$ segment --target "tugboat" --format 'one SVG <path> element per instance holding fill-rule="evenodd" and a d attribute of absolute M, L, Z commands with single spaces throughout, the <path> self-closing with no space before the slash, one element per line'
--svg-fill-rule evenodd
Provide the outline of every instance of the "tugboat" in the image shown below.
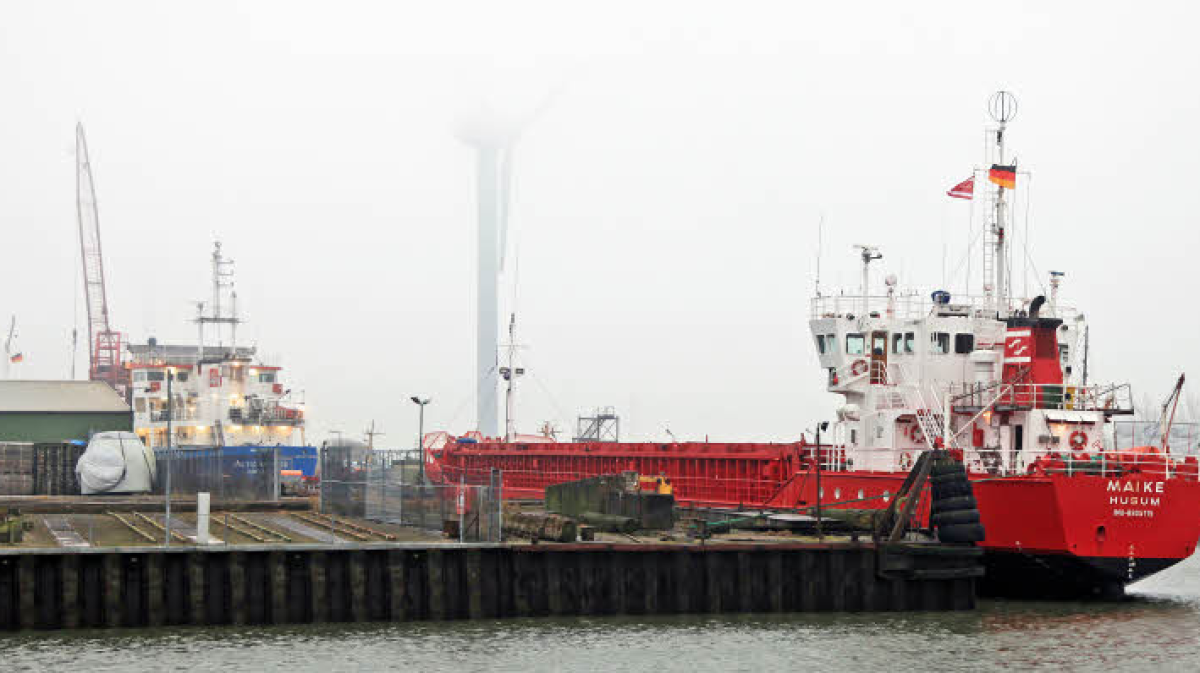
<path fill-rule="evenodd" d="M 986 575 L 978 586 L 984 595 L 1042 598 L 1115 597 L 1128 585 L 1190 557 L 1200 537 L 1200 482 L 1193 447 L 1172 447 L 1168 428 L 1157 446 L 1122 446 L 1114 421 L 1134 413 L 1130 385 L 1089 382 L 1085 314 L 1059 302 L 1063 274 L 1051 274 L 1049 296 L 1014 297 L 1011 280 L 1010 201 L 1021 174 L 1005 155 L 1006 130 L 1017 109 L 1013 96 L 1001 91 L 988 102 L 992 119 L 985 167 L 949 192 L 950 196 L 984 200 L 984 244 L 981 293 L 971 296 L 900 291 L 896 276 L 885 276 L 882 293 L 872 294 L 871 269 L 883 257 L 875 246 L 857 246 L 862 265 L 861 292 L 814 296 L 809 323 L 828 391 L 844 399 L 824 441 L 781 444 L 701 443 L 528 442 L 435 433 L 426 437 L 427 473 L 452 483 L 485 479 L 490 469 L 501 469 L 507 497 L 537 497 L 548 484 L 625 470 L 664 476 L 672 482 L 678 502 L 700 506 L 794 510 L 814 507 L 885 508 L 922 452 L 941 449 L 956 458 L 966 469 L 978 514 L 943 522 L 936 530 L 944 541 L 977 542 L 985 551 Z M 987 189 L 975 190 L 976 177 Z"/>

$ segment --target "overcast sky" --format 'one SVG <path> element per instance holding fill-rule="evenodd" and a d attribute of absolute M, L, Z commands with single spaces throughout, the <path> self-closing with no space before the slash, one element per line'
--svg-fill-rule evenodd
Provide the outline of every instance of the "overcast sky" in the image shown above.
<path fill-rule="evenodd" d="M 242 332 L 307 392 L 312 442 L 334 429 L 357 435 L 375 418 L 388 445 L 411 445 L 417 422 L 409 394 L 432 396 L 426 426 L 460 432 L 474 424 L 474 216 L 472 152 L 453 135 L 457 120 L 484 99 L 501 109 L 525 110 L 556 86 L 561 92 L 519 145 L 512 216 L 514 247 L 504 296 L 519 309 L 519 341 L 530 346 L 517 418 L 524 432 L 550 419 L 569 432 L 580 409 L 612 404 L 623 417 L 625 436 L 765 440 L 790 440 L 833 410 L 807 329 L 819 217 L 825 217 L 822 288 L 857 288 L 854 242 L 881 245 L 884 269 L 926 293 L 943 282 L 943 245 L 953 271 L 968 240 L 968 205 L 943 194 L 981 162 L 987 98 L 996 88 L 1013 90 L 1021 104 L 1008 141 L 1033 180 L 1024 186 L 1036 269 L 1067 272 L 1063 300 L 1085 309 L 1092 323 L 1093 378 L 1132 382 L 1139 395 L 1165 396 L 1179 370 L 1199 371 L 1195 273 L 1200 235 L 1200 45 L 1193 3 L 999 3 L 422 3 L 30 2 L 0 0 L 0 317 L 17 314 L 25 379 L 68 376 L 71 328 L 84 323 L 74 193 L 73 124 L 85 122 L 95 171 L 113 325 L 138 341 L 193 342 L 192 301 L 209 295 L 208 255 L 215 237 L 236 261 L 239 296 L 250 322 Z"/>

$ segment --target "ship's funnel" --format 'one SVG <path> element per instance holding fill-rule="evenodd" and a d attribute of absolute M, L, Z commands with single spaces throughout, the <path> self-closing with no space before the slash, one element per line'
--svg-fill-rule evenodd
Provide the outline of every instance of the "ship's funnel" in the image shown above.
<path fill-rule="evenodd" d="M 1029 310 L 1029 318 L 1039 318 L 1039 313 L 1046 300 L 1045 296 L 1040 295 L 1032 300 Z"/>

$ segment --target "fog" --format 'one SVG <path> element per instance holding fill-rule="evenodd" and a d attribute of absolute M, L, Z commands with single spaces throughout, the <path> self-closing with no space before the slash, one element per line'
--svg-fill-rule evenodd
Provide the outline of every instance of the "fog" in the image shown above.
<path fill-rule="evenodd" d="M 518 428 L 529 433 L 550 420 L 570 436 L 578 412 L 597 406 L 617 407 L 624 437 L 745 440 L 790 440 L 835 409 L 806 327 L 823 217 L 821 287 L 858 289 L 855 242 L 881 246 L 883 269 L 925 293 L 944 285 L 962 291 L 969 205 L 944 194 L 981 162 L 987 97 L 998 88 L 1015 92 L 1021 108 L 1006 138 L 1028 180 L 1030 248 L 1038 272 L 1015 282 L 1035 288 L 1050 269 L 1067 272 L 1061 300 L 1084 309 L 1091 321 L 1093 380 L 1131 382 L 1138 397 L 1164 398 L 1180 371 L 1200 371 L 1193 274 L 1199 233 L 1200 57 L 1194 4 L 1062 3 L 478 3 L 204 3 L 3 1 L 0 12 L 0 317 L 17 316 L 22 379 L 70 376 L 72 327 L 86 334 L 75 207 L 74 125 L 86 126 L 98 193 L 113 326 L 137 341 L 194 342 L 193 301 L 209 295 L 208 255 L 216 238 L 237 264 L 237 288 L 248 322 L 240 332 L 305 392 L 311 443 L 336 430 L 356 436 L 375 419 L 388 446 L 409 446 L 417 433 L 413 393 L 432 397 L 425 426 L 461 432 L 474 425 L 474 155 L 454 134 L 464 115 L 485 101 L 496 110 L 522 110 L 557 92 L 518 146 L 503 312 L 516 311 L 527 375 L 517 401 Z M 86 373 L 86 346 L 75 355 L 79 377 Z"/>

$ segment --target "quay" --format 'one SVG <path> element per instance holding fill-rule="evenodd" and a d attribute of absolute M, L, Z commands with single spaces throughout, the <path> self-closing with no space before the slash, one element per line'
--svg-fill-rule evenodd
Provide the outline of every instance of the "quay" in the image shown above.
<path fill-rule="evenodd" d="M 684 544 L 596 543 L 562 544 L 357 543 L 91 548 L 0 548 L 0 630 L 264 624 L 465 619 L 584 615 L 848 611 L 967 610 L 975 608 L 975 581 L 982 573 L 979 548 L 952 545 L 855 542 L 795 542 Z"/>

